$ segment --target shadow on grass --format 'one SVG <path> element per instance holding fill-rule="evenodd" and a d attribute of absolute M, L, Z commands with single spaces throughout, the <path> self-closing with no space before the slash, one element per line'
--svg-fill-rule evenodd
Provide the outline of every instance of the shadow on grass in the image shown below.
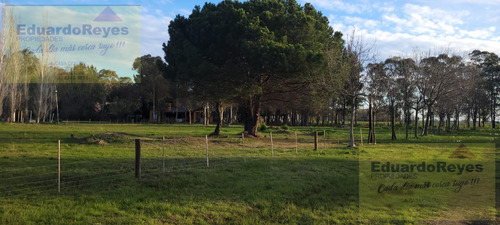
<path fill-rule="evenodd" d="M 74 199 L 80 196 L 85 196 L 104 204 L 115 204 L 134 215 L 136 204 L 147 202 L 155 202 L 159 204 L 163 202 L 189 208 L 204 207 L 211 209 L 219 204 L 226 205 L 228 212 L 237 212 L 246 207 L 245 213 L 254 214 L 265 221 L 284 222 L 301 222 L 308 223 L 314 221 L 314 213 L 310 215 L 304 211 L 312 212 L 319 210 L 327 212 L 344 207 L 355 209 L 358 203 L 358 161 L 325 159 L 321 158 L 305 159 L 247 158 L 246 162 L 241 158 L 218 158 L 211 160 L 210 168 L 206 168 L 206 161 L 201 158 L 176 158 L 167 160 L 166 173 L 162 172 L 160 159 L 144 159 L 141 182 L 134 178 L 132 161 L 128 159 L 124 160 L 94 159 L 91 165 L 83 166 L 66 167 L 61 186 L 61 194 L 54 193 L 56 186 L 53 174 L 41 178 L 49 180 L 49 185 L 38 188 L 35 184 L 23 192 L 15 193 L 11 196 L 1 196 L 5 200 L 22 200 L 21 202 L 45 201 L 52 198 Z M 23 183 L 35 182 L 39 178 L 34 172 L 33 177 L 17 181 Z M 290 210 L 299 214 L 286 216 L 273 214 L 283 211 Z M 14 172 L 3 172 L 3 177 L 15 177 Z M 238 215 L 225 215 L 224 217 L 233 218 Z M 1 182 L 0 188 L 7 186 L 5 182 Z M 64 163 L 78 163 L 74 162 L 68 160 Z M 47 194 L 43 192 L 50 189 Z"/>
<path fill-rule="evenodd" d="M 210 167 L 206 168 L 206 160 L 202 158 L 169 158 L 166 162 L 166 171 L 163 172 L 161 159 L 150 159 L 143 159 L 142 176 L 140 181 L 134 177 L 134 159 L 94 159 L 89 163 L 87 159 L 66 159 L 61 187 L 61 194 L 57 194 L 53 174 L 48 177 L 49 186 L 43 188 L 33 185 L 26 190 L 10 196 L 0 195 L 0 202 L 10 202 L 1 207 L 2 211 L 31 204 L 44 206 L 36 208 L 43 214 L 51 214 L 44 208 L 59 207 L 66 205 L 82 205 L 79 207 L 63 209 L 63 213 L 82 214 L 78 221 L 85 223 L 103 222 L 112 223 L 128 222 L 171 223 L 194 223 L 202 221 L 209 223 L 293 223 L 308 224 L 317 222 L 334 223 L 354 223 L 360 215 L 356 213 L 359 203 L 359 164 L 357 160 L 318 158 L 247 158 L 246 162 L 241 158 L 216 158 L 210 160 Z M 1 170 L 0 189 L 10 183 L 1 181 L 6 177 L 15 177 L 20 174 Z M 97 217 L 91 213 L 100 206 L 112 207 L 105 210 Z M 66 218 L 55 217 L 62 223 L 71 223 L 74 218 L 70 216 Z M 8 221 L 15 222 L 30 222 L 33 218 L 27 218 Z M 33 169 L 30 175 L 38 177 L 36 173 L 44 171 Z M 36 181 L 28 178 L 18 181 L 26 183 Z M 388 223 L 394 222 L 404 224 L 411 221 L 397 221 L 387 220 Z M 11 217 L 16 215 L 3 212 L 3 216 Z M 37 218 L 38 222 L 52 222 Z M 122 212 L 117 214 L 114 210 Z M 82 211 L 77 213 L 73 210 Z"/>

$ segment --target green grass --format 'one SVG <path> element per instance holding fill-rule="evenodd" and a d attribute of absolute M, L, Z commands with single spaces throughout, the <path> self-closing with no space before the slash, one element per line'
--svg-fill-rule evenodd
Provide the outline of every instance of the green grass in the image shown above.
<path fill-rule="evenodd" d="M 246 138 L 244 151 L 241 142 L 242 126 L 223 127 L 221 137 L 209 137 L 210 168 L 206 168 L 205 137 L 215 129 L 198 125 L 110 124 L 62 124 L 58 125 L 12 124 L 2 123 L 0 129 L 0 224 L 138 224 L 339 224 L 390 224 L 394 223 L 407 224 L 417 223 L 423 216 L 429 218 L 440 218 L 435 211 L 417 212 L 407 209 L 396 218 L 382 211 L 372 210 L 363 214 L 359 214 L 359 172 L 358 163 L 360 155 L 381 154 L 387 158 L 410 154 L 421 157 L 436 154 L 436 149 L 430 146 L 436 143 L 494 143 L 494 131 L 487 129 L 476 131 L 467 130 L 406 140 L 402 138 L 404 128 L 398 127 L 398 140 L 390 141 L 390 130 L 386 127 L 377 127 L 377 145 L 362 145 L 357 141 L 359 149 L 347 149 L 348 128 L 316 127 L 290 127 L 289 133 L 273 132 L 275 158 L 271 156 L 270 134 L 263 134 L 258 138 Z M 140 182 L 134 178 L 134 141 L 137 137 L 142 140 L 142 178 Z M 57 140 L 61 140 L 62 158 L 61 193 L 57 193 Z M 162 135 L 167 139 L 165 151 L 166 172 L 162 173 Z M 313 151 L 313 131 L 320 131 L 319 151 Z M 295 150 L 295 130 L 298 134 L 298 154 Z M 359 141 L 360 132 L 357 126 L 354 138 Z M 362 131 L 366 142 L 368 130 L 363 126 Z M 326 150 L 322 133 L 326 129 Z M 106 143 L 96 144 L 100 139 Z"/>

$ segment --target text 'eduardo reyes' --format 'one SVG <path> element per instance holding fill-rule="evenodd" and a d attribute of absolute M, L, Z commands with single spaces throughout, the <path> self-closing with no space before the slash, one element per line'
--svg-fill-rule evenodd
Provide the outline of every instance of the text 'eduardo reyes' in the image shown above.
<path fill-rule="evenodd" d="M 394 172 L 418 172 L 423 173 L 427 172 L 450 173 L 455 173 L 458 175 L 462 175 L 465 171 L 470 173 L 475 172 L 483 172 L 483 165 L 478 163 L 479 164 L 450 164 L 446 162 L 442 162 L 430 163 L 423 162 L 416 164 L 407 164 L 393 163 L 387 162 L 382 164 L 382 163 L 377 161 L 375 162 L 371 162 L 371 172 L 376 173 L 385 172 L 383 173 Z"/>

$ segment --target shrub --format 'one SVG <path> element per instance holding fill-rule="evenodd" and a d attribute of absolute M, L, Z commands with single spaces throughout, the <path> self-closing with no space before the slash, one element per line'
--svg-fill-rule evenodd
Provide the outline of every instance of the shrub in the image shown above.
<path fill-rule="evenodd" d="M 280 127 L 280 128 L 285 131 L 289 130 L 289 127 L 285 124 Z"/>
<path fill-rule="evenodd" d="M 262 125 L 261 123 L 259 130 L 263 132 L 264 132 L 268 131 L 268 127 L 264 122 Z"/>

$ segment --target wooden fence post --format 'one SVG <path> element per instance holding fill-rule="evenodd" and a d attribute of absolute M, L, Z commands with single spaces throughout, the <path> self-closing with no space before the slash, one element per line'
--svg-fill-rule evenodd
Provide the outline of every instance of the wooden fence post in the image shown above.
<path fill-rule="evenodd" d="M 324 130 L 324 148 L 326 151 L 326 130 Z"/>
<path fill-rule="evenodd" d="M 135 173 L 135 177 L 141 180 L 141 140 L 139 139 L 135 139 Z"/>
<path fill-rule="evenodd" d="M 315 131 L 314 142 L 314 151 L 317 151 L 318 147 L 318 131 Z"/>

